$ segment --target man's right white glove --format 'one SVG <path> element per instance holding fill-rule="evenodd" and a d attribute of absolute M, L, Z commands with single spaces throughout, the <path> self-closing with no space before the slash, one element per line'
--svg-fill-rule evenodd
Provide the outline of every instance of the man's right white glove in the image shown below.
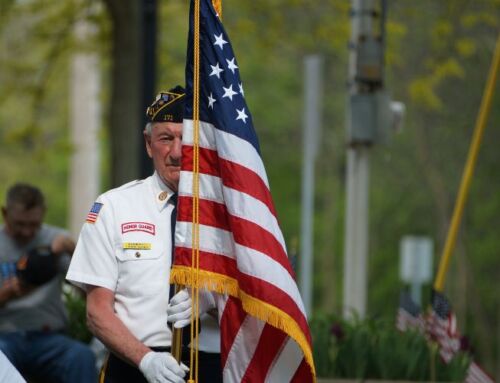
<path fill-rule="evenodd" d="M 167 322 L 172 323 L 175 328 L 182 328 L 190 324 L 192 311 L 192 300 L 190 291 L 185 288 L 172 297 L 167 307 Z M 215 301 L 211 292 L 201 288 L 199 291 L 199 314 L 200 316 L 215 307 Z"/>
<path fill-rule="evenodd" d="M 180 365 L 170 353 L 166 352 L 158 352 L 150 351 L 143 357 L 139 364 L 139 368 L 149 383 L 184 383 L 184 377 L 189 368 L 182 363 Z"/>

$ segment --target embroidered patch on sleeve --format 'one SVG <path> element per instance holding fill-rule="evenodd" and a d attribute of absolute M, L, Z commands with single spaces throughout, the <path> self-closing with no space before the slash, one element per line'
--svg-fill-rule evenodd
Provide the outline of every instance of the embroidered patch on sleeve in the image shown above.
<path fill-rule="evenodd" d="M 86 219 L 86 222 L 91 223 L 95 223 L 98 217 L 100 211 L 103 205 L 102 203 L 95 202 L 89 212 Z"/>

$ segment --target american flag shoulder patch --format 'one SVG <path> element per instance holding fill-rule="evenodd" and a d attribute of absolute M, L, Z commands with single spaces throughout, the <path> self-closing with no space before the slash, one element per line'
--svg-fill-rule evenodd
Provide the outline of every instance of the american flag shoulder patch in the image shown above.
<path fill-rule="evenodd" d="M 103 204 L 95 201 L 86 217 L 86 222 L 91 223 L 95 223 L 98 217 L 100 211 L 103 205 Z"/>

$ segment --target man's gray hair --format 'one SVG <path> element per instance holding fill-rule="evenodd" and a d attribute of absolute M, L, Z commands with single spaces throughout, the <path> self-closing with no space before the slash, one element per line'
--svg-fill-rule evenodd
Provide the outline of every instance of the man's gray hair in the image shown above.
<path fill-rule="evenodd" d="M 150 138 L 152 134 L 152 130 L 154 126 L 154 122 L 149 122 L 145 125 L 145 129 L 144 130 L 146 134 L 147 134 Z"/>

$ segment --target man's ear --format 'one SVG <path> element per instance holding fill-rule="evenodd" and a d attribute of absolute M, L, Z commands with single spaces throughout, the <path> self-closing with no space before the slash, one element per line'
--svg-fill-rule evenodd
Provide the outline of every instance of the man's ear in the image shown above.
<path fill-rule="evenodd" d="M 143 134 L 145 142 L 146 150 L 148 154 L 149 157 L 152 158 L 151 139 L 151 136 L 145 131 L 143 131 Z"/>

